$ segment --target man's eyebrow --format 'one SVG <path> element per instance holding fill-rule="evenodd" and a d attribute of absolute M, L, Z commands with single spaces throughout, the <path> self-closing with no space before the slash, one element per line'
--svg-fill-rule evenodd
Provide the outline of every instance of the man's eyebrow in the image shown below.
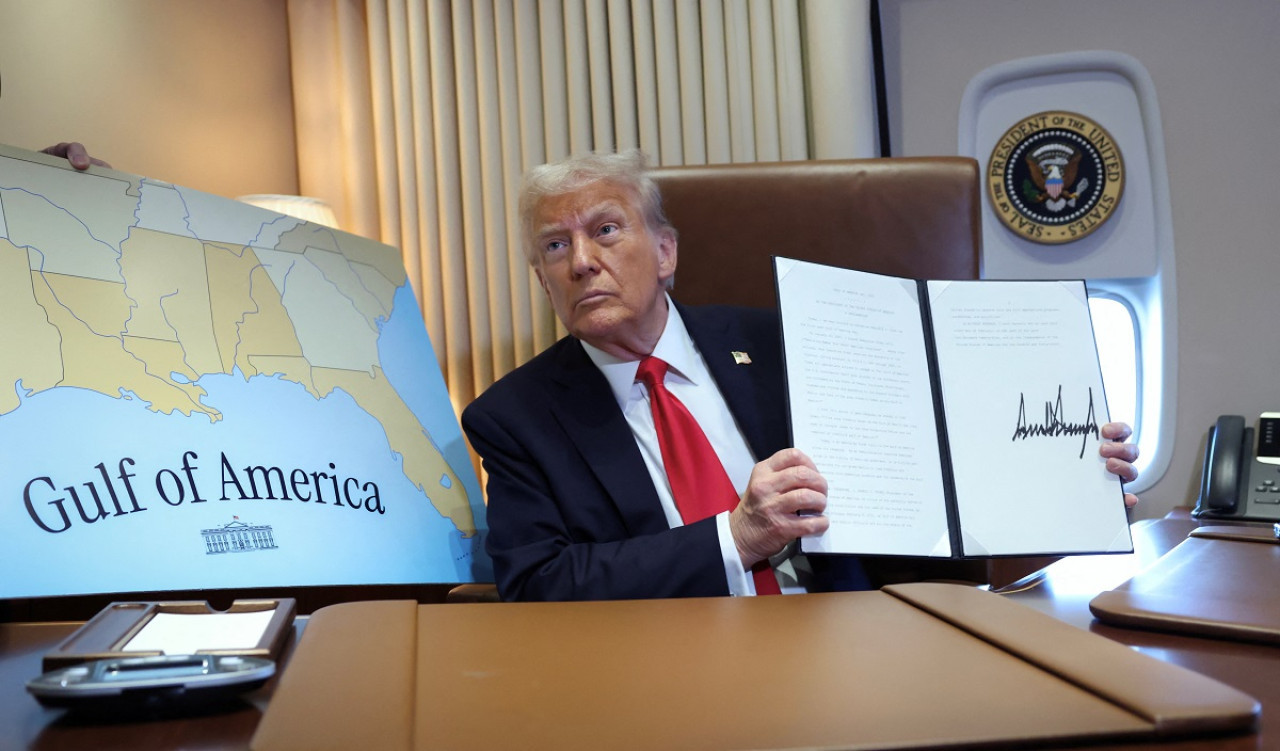
<path fill-rule="evenodd" d="M 580 213 L 576 212 L 571 220 L 544 224 L 535 230 L 534 237 L 540 239 L 549 236 L 568 232 L 568 225 L 575 224 L 591 224 L 606 216 L 614 214 L 625 214 L 622 204 L 615 201 L 606 201 L 595 205 Z"/>

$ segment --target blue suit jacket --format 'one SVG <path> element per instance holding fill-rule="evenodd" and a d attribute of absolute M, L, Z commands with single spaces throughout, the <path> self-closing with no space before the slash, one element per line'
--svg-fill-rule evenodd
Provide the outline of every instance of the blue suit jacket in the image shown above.
<path fill-rule="evenodd" d="M 499 593 L 507 600 L 621 599 L 729 594 L 713 518 L 671 529 L 636 443 L 607 382 L 576 339 L 568 336 L 494 384 L 462 412 L 462 425 L 488 473 L 488 551 L 493 559 Z M 758 461 L 789 445 L 779 324 L 776 313 L 739 308 L 677 306 L 693 341 L 697 345 Z M 816 589 L 846 589 L 866 586 L 854 560 L 813 557 Z M 747 352 L 752 362 L 748 366 L 735 364 L 733 351 Z"/>

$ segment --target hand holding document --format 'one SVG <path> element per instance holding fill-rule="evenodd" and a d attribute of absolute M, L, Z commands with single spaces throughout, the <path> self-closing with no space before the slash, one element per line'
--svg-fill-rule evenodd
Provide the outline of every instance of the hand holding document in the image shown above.
<path fill-rule="evenodd" d="M 811 456 L 828 481 L 828 532 L 802 541 L 805 552 L 880 554 L 953 557 L 1121 552 L 1132 551 L 1120 482 L 1106 470 L 1097 448 L 1107 412 L 1084 284 L 1078 281 L 916 281 L 779 258 L 775 260 L 794 445 Z"/>

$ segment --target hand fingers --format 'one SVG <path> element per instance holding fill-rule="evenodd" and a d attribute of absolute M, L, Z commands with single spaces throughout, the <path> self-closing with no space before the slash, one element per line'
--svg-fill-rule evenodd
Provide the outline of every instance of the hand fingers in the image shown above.
<path fill-rule="evenodd" d="M 73 167 L 80 170 L 88 169 L 92 162 L 85 147 L 81 144 L 77 142 L 72 142 L 67 145 L 66 152 L 66 157 Z"/>
<path fill-rule="evenodd" d="M 820 476 L 816 476 L 820 482 L 809 485 L 790 483 L 781 474 L 768 476 L 765 481 L 753 480 L 740 504 L 750 515 L 770 524 L 777 524 L 798 515 L 821 515 L 826 509 L 826 485 Z"/>
<path fill-rule="evenodd" d="M 827 489 L 826 481 L 804 454 L 796 453 L 806 461 L 793 463 L 775 462 L 782 452 L 756 465 L 752 471 L 746 495 L 762 500 L 798 489 L 807 489 L 815 491 L 825 496 Z"/>
<path fill-rule="evenodd" d="M 826 502 L 827 484 L 824 478 L 814 470 L 807 467 L 793 467 L 780 472 L 753 474 L 743 501 L 751 508 L 767 513 L 791 514 L 802 513 L 819 513 L 825 509 Z"/>
<path fill-rule="evenodd" d="M 66 146 L 66 158 L 74 164 L 79 163 L 88 163 L 88 158 L 87 150 L 80 142 L 69 142 Z"/>
<path fill-rule="evenodd" d="M 41 150 L 45 153 L 67 159 L 73 167 L 79 170 L 88 169 L 91 164 L 109 167 L 107 163 L 101 160 L 92 158 L 88 155 L 87 149 L 80 142 L 62 142 Z"/>
<path fill-rule="evenodd" d="M 1136 461 L 1139 455 L 1137 444 L 1123 443 L 1105 442 L 1100 444 L 1099 451 L 1100 455 L 1108 459 L 1118 459 L 1130 463 Z"/>
<path fill-rule="evenodd" d="M 816 465 L 805 453 L 795 448 L 787 448 L 777 452 L 757 465 L 773 471 L 779 471 L 789 467 L 804 466 L 816 470 Z"/>
<path fill-rule="evenodd" d="M 1103 425 L 1100 430 L 1103 437 L 1108 440 L 1115 441 L 1126 441 L 1132 434 L 1132 429 L 1128 424 L 1120 422 L 1110 422 Z"/>
<path fill-rule="evenodd" d="M 825 495 L 812 489 L 802 488 L 779 494 L 756 495 L 750 487 L 747 495 L 730 516 L 730 528 L 744 564 L 749 566 L 776 553 L 796 538 L 823 533 L 830 523 L 822 513 L 825 508 Z"/>
<path fill-rule="evenodd" d="M 799 488 L 775 496 L 772 504 L 766 502 L 766 508 L 783 516 L 806 515 L 819 515 L 825 512 L 827 501 L 825 493 L 807 488 Z"/>
<path fill-rule="evenodd" d="M 794 517 L 789 526 L 789 531 L 787 537 L 788 541 L 801 537 L 822 534 L 829 528 L 829 519 L 824 515 L 814 515 L 810 516 L 800 516 Z"/>
<path fill-rule="evenodd" d="M 779 548 L 791 540 L 801 537 L 825 532 L 829 525 L 829 520 L 825 515 L 826 499 L 824 495 L 808 490 L 799 490 L 776 496 L 773 503 L 767 503 L 757 518 L 763 525 L 763 531 Z"/>
<path fill-rule="evenodd" d="M 1128 462 L 1112 458 L 1106 460 L 1106 467 L 1107 471 L 1118 476 L 1124 482 L 1132 482 L 1137 479 L 1139 473 L 1135 467 Z"/>
<path fill-rule="evenodd" d="M 1139 500 L 1137 496 L 1131 493 L 1124 493 L 1124 501 L 1126 508 L 1134 508 L 1138 504 Z"/>

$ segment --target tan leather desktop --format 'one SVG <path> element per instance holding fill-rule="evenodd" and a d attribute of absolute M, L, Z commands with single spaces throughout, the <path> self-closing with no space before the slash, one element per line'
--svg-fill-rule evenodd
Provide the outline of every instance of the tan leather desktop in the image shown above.
<path fill-rule="evenodd" d="M 1271 527 L 1211 526 L 1194 530 L 1186 540 L 1121 586 L 1098 595 L 1090 603 L 1090 610 L 1099 620 L 1113 625 L 1180 632 L 1196 635 L 1280 645 L 1280 541 Z"/>
<path fill-rule="evenodd" d="M 994 743 L 1167 738 L 1192 733 L 1249 731 L 1257 721 L 1258 702 L 1232 688 L 1067 625 L 1000 596 L 959 585 L 913 584 L 886 591 L 765 598 L 718 598 L 625 602 L 420 605 L 410 602 L 370 602 L 332 606 L 314 614 L 250 746 L 259 751 L 365 748 L 430 749 L 920 748 Z"/>

